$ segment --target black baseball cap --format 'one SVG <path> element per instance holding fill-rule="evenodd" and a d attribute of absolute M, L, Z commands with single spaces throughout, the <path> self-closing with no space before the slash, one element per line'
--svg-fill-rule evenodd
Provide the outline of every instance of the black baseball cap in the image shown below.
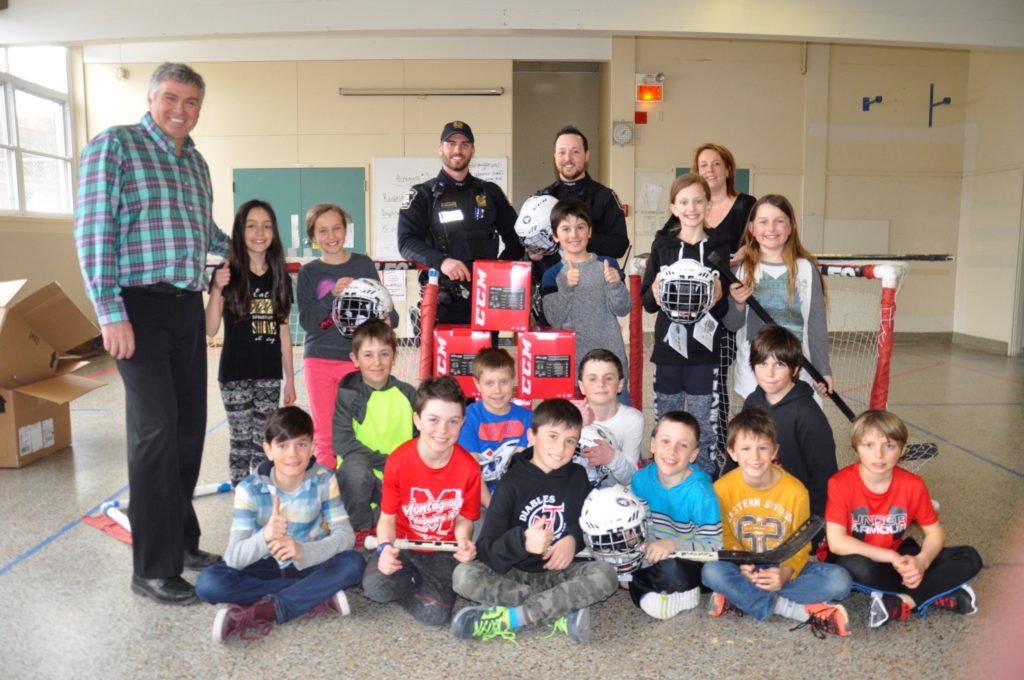
<path fill-rule="evenodd" d="M 462 121 L 457 120 L 447 123 L 444 127 L 440 139 L 441 142 L 447 141 L 451 137 L 456 134 L 463 134 L 471 144 L 475 143 L 473 133 L 469 125 Z"/>

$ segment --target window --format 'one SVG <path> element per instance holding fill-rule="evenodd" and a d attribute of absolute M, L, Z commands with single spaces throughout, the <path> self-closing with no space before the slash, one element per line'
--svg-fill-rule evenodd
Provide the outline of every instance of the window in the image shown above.
<path fill-rule="evenodd" d="M 72 183 L 72 158 L 68 66 L 68 51 L 61 47 L 0 47 L 0 211 L 27 214 L 71 214 L 73 206 Z"/>

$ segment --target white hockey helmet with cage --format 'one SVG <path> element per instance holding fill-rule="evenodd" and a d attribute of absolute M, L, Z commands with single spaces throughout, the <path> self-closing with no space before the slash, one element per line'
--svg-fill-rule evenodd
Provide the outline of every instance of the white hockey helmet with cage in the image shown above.
<path fill-rule="evenodd" d="M 715 289 L 715 280 L 719 273 L 693 259 L 681 259 L 671 265 L 662 268 L 659 286 L 659 300 L 661 308 L 673 323 L 692 324 L 698 321 L 712 305 Z"/>
<path fill-rule="evenodd" d="M 587 497 L 583 505 L 580 520 L 585 542 L 592 555 L 613 565 L 620 575 L 631 573 L 641 566 L 645 553 L 647 536 L 646 515 L 644 504 L 626 487 L 617 484 L 603 488 L 594 489 Z"/>
<path fill-rule="evenodd" d="M 380 281 L 370 278 L 357 278 L 350 283 L 334 301 L 331 314 L 331 320 L 344 337 L 351 337 L 359 325 L 371 319 L 379 319 L 386 320 L 393 307 L 390 294 Z"/>
<path fill-rule="evenodd" d="M 553 196 L 546 195 L 530 196 L 524 203 L 515 223 L 515 231 L 521 242 L 525 246 L 539 251 L 546 255 L 553 253 L 557 250 L 557 244 L 554 240 L 550 222 L 550 214 L 557 201 Z"/>
<path fill-rule="evenodd" d="M 621 452 L 621 446 L 615 436 L 606 426 L 595 423 L 583 427 L 573 456 L 573 462 L 585 467 L 591 485 L 595 487 L 601 486 L 604 481 L 609 477 L 610 473 L 607 467 L 603 465 L 595 467 L 590 465 L 587 459 L 582 455 L 583 451 L 596 445 L 600 439 L 606 441 L 617 455 Z"/>

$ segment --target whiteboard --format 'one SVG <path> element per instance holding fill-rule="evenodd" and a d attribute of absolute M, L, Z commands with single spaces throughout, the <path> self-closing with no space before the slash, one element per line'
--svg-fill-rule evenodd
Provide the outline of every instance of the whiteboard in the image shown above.
<path fill-rule="evenodd" d="M 377 260 L 401 260 L 397 242 L 397 227 L 398 215 L 403 199 L 412 186 L 436 176 L 441 168 L 438 156 L 426 157 L 377 157 L 372 160 L 371 185 L 371 231 L 373 239 L 373 258 Z M 476 177 L 497 184 L 507 196 L 508 186 L 508 157 L 474 157 L 469 170 Z"/>

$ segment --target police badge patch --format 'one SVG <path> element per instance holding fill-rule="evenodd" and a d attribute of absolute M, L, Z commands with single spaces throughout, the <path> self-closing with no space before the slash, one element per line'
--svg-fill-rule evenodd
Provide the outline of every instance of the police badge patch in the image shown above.
<path fill-rule="evenodd" d="M 403 200 L 401 204 L 400 209 L 404 210 L 410 207 L 417 194 L 417 190 L 414 188 L 408 191 L 404 196 Z"/>

